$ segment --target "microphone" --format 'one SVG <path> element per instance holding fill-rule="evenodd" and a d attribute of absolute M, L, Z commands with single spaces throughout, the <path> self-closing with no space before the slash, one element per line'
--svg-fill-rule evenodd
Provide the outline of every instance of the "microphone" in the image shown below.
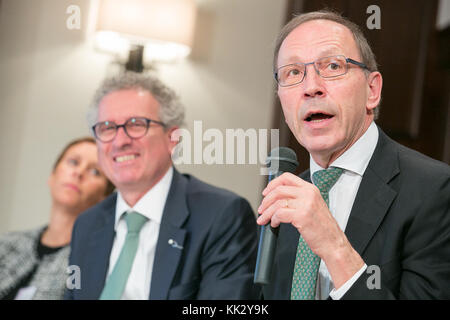
<path fill-rule="evenodd" d="M 270 281 L 272 270 L 275 253 L 276 242 L 278 237 L 278 232 L 279 228 L 272 228 L 269 221 L 267 225 L 261 226 L 259 244 L 254 277 L 254 283 L 268 285 Z M 292 149 L 285 147 L 273 148 L 266 161 L 269 170 L 268 183 L 279 176 L 286 172 L 294 173 L 299 165 L 296 154 Z"/>

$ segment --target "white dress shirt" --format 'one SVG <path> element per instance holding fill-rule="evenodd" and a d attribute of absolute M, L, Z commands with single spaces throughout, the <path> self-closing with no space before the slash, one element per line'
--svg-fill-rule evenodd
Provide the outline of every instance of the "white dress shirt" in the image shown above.
<path fill-rule="evenodd" d="M 173 175 L 173 168 L 171 167 L 159 182 L 153 187 L 131 208 L 124 200 L 120 192 L 118 192 L 115 216 L 115 229 L 116 233 L 110 257 L 110 261 L 108 275 L 112 272 L 124 244 L 127 232 L 127 225 L 123 214 L 126 212 L 134 211 L 145 216 L 149 219 L 141 229 L 139 237 L 139 244 L 129 277 L 121 299 L 124 300 L 148 300 L 150 291 L 152 271 L 156 248 L 163 211 L 169 191 Z"/>
<path fill-rule="evenodd" d="M 375 149 L 379 137 L 378 129 L 373 121 L 366 131 L 351 147 L 330 165 L 332 167 L 338 167 L 344 169 L 342 174 L 329 192 L 329 208 L 331 213 L 336 220 L 341 230 L 345 230 L 351 210 L 364 173 Z M 341 298 L 367 268 L 366 264 L 350 279 L 342 286 L 337 290 L 335 289 L 329 273 L 325 263 L 321 260 L 316 290 L 316 299 L 326 299 L 330 296 L 336 300 Z M 321 167 L 310 157 L 310 164 L 311 182 L 314 172 L 325 169 Z"/>

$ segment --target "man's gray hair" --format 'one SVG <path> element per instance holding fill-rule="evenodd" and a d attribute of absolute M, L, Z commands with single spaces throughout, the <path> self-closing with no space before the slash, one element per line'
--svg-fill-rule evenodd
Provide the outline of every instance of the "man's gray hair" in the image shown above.
<path fill-rule="evenodd" d="M 295 29 L 300 25 L 306 22 L 314 20 L 329 20 L 340 24 L 348 28 L 351 32 L 356 43 L 362 61 L 368 68 L 370 72 L 365 71 L 367 75 L 371 72 L 378 71 L 378 68 L 375 56 L 366 38 L 358 25 L 336 12 L 325 9 L 323 10 L 305 13 L 294 17 L 283 27 L 276 40 L 274 50 L 273 69 L 276 73 L 278 66 L 277 64 L 279 51 L 282 44 L 286 37 Z M 374 119 L 377 119 L 379 114 L 379 105 L 374 110 Z"/>
<path fill-rule="evenodd" d="M 178 97 L 173 90 L 169 88 L 159 80 L 153 76 L 146 74 L 131 72 L 125 72 L 125 73 L 105 79 L 101 85 L 97 90 L 87 114 L 87 119 L 90 130 L 95 125 L 98 120 L 98 108 L 101 101 L 105 96 L 112 92 L 129 89 L 138 89 L 148 91 L 158 102 L 160 106 L 159 111 L 159 115 L 160 119 L 152 119 L 162 121 L 166 126 L 167 129 L 175 126 L 179 127 L 184 125 L 185 110 Z"/>

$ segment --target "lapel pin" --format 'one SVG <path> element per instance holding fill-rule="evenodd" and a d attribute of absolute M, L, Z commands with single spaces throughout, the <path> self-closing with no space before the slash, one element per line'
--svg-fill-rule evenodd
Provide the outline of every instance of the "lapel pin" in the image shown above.
<path fill-rule="evenodd" d="M 183 248 L 182 246 L 178 245 L 178 243 L 174 240 L 173 239 L 169 239 L 168 242 L 168 244 L 174 248 L 176 248 L 182 250 Z"/>

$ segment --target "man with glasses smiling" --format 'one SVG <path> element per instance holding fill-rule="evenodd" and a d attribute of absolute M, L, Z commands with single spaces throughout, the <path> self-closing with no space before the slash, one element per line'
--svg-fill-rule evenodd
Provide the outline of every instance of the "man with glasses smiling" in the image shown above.
<path fill-rule="evenodd" d="M 378 71 L 373 53 L 363 34 L 355 24 L 333 12 L 320 11 L 300 15 L 292 19 L 282 30 L 277 40 L 274 55 L 274 73 L 278 86 L 278 93 L 287 124 L 299 143 L 310 152 L 310 169 L 299 176 L 286 173 L 271 181 L 263 192 L 264 198 L 259 209 L 258 225 L 268 224 L 280 228 L 271 282 L 264 289 L 264 298 L 272 299 L 450 299 L 450 173 L 449 166 L 406 148 L 389 139 L 375 124 L 381 97 L 382 77 Z"/>
<path fill-rule="evenodd" d="M 98 205 L 86 211 L 75 223 L 69 264 L 79 266 L 81 277 L 80 288 L 66 290 L 65 299 L 100 299 L 104 300 L 129 299 L 250 299 L 258 297 L 257 288 L 252 285 L 252 274 L 256 259 L 257 236 L 255 218 L 251 208 L 246 200 L 228 191 L 205 184 L 191 176 L 179 174 L 172 164 L 171 154 L 178 141 L 171 136 L 184 122 L 184 110 L 174 92 L 153 77 L 134 73 L 128 73 L 106 80 L 97 91 L 87 118 L 97 141 L 99 165 L 117 188 L 117 192 Z"/>

